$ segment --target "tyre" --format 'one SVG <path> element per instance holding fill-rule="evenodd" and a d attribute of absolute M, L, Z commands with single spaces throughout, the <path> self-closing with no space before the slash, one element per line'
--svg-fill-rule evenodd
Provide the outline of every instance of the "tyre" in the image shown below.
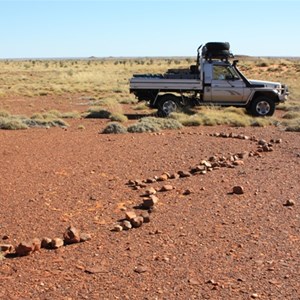
<path fill-rule="evenodd" d="M 180 106 L 178 97 L 175 96 L 170 94 L 166 94 L 160 98 L 158 105 L 158 109 L 157 113 L 159 117 L 165 117 L 169 116 L 172 112 L 177 112 Z"/>
<path fill-rule="evenodd" d="M 249 109 L 251 115 L 256 116 L 271 116 L 274 114 L 275 108 L 275 104 L 274 100 L 273 100 L 267 96 L 259 96 L 252 101 L 250 106 Z"/>
<path fill-rule="evenodd" d="M 228 58 L 232 55 L 231 54 L 229 50 L 216 50 L 210 51 L 207 50 L 203 51 L 202 55 L 207 59 L 219 58 L 220 59 Z"/>
<path fill-rule="evenodd" d="M 205 44 L 206 49 L 210 52 L 211 51 L 220 51 L 225 50 L 229 51 L 230 47 L 230 44 L 227 42 L 210 42 Z"/>

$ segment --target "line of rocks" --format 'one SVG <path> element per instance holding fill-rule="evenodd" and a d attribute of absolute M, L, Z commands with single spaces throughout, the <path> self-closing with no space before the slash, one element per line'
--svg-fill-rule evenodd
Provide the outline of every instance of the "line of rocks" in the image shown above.
<path fill-rule="evenodd" d="M 16 256 L 26 256 L 42 249 L 40 248 L 49 249 L 57 249 L 63 246 L 76 243 L 85 242 L 91 239 L 91 235 L 87 233 L 84 233 L 72 226 L 69 226 L 65 231 L 62 238 L 57 237 L 52 239 L 47 237 L 41 239 L 35 238 L 29 241 L 24 241 L 20 243 L 15 247 L 11 244 L 0 244 L 0 251 L 4 257 L 9 256 L 15 257 Z"/>
<path fill-rule="evenodd" d="M 156 176 L 142 180 L 137 179 L 135 180 L 129 180 L 126 184 L 132 188 L 132 189 L 137 190 L 147 187 L 148 184 L 157 182 L 166 181 L 170 179 L 176 179 L 189 177 L 193 175 L 204 175 L 208 172 L 222 168 L 234 168 L 239 166 L 244 165 L 244 160 L 248 157 L 261 157 L 263 152 L 271 152 L 274 150 L 272 145 L 282 143 L 282 139 L 271 139 L 269 143 L 265 140 L 240 134 L 228 133 L 214 133 L 209 135 L 216 137 L 231 138 L 235 138 L 245 140 L 249 140 L 257 142 L 257 147 L 256 151 L 249 151 L 240 152 L 226 156 L 217 156 L 215 155 L 208 158 L 208 160 L 203 160 L 197 165 L 191 168 L 187 171 L 183 171 L 181 170 L 177 172 L 172 174 L 165 172 L 161 176 Z"/>
<path fill-rule="evenodd" d="M 134 211 L 127 211 L 125 214 L 125 218 L 119 221 L 111 230 L 119 232 L 122 231 L 141 227 L 143 223 L 150 223 L 150 215 L 154 210 L 156 204 L 158 203 L 159 199 L 156 195 L 157 192 L 166 192 L 174 189 L 173 185 L 166 184 L 159 188 L 148 187 L 149 185 L 158 182 L 163 182 L 174 179 L 185 178 L 197 175 L 204 175 L 208 172 L 222 168 L 233 168 L 244 165 L 244 160 L 248 157 L 255 157 L 253 156 L 262 157 L 261 152 L 269 152 L 273 151 L 273 144 L 277 144 L 283 141 L 280 139 L 273 139 L 268 142 L 262 139 L 259 139 L 240 134 L 228 133 L 214 133 L 209 136 L 228 138 L 234 138 L 253 141 L 257 142 L 257 151 L 249 151 L 240 152 L 227 156 L 212 156 L 205 160 L 200 161 L 200 163 L 186 171 L 181 170 L 175 173 L 171 174 L 168 172 L 163 172 L 161 176 L 156 176 L 142 180 L 138 179 L 128 181 L 126 184 L 134 190 L 139 190 L 145 188 L 147 188 L 141 196 L 143 198 L 143 202 L 137 207 L 145 211 L 138 214 Z M 241 186 L 234 186 L 231 193 L 239 195 L 244 194 L 244 188 Z M 191 190 L 187 189 L 183 191 L 183 195 L 187 195 L 191 194 Z"/>
<path fill-rule="evenodd" d="M 149 223 L 150 221 L 150 215 L 155 209 L 156 204 L 159 202 L 159 198 L 154 194 L 156 194 L 156 190 L 152 187 L 145 191 L 146 192 L 142 195 L 143 199 L 142 198 L 143 202 L 138 206 L 136 208 L 142 210 L 137 215 L 136 211 L 133 211 L 133 210 L 125 212 L 125 218 L 121 220 L 116 224 L 114 226 L 111 231 L 115 231 L 119 232 L 124 230 L 128 230 L 133 228 L 137 228 L 141 227 L 144 223 Z"/>

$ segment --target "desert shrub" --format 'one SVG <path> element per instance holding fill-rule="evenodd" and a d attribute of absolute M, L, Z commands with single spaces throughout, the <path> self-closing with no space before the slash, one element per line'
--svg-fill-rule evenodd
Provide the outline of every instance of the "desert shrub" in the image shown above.
<path fill-rule="evenodd" d="M 172 113 L 170 117 L 175 119 L 179 121 L 183 126 L 198 126 L 202 125 L 206 126 L 225 125 L 240 127 L 253 126 L 264 126 L 268 125 L 273 124 L 274 120 L 271 118 L 253 118 L 245 114 L 244 110 L 240 108 L 229 107 L 224 109 L 217 107 L 202 107 L 200 111 L 196 114 L 192 115 L 188 115 L 181 113 Z"/>
<path fill-rule="evenodd" d="M 285 130 L 287 131 L 294 132 L 300 132 L 300 121 L 298 118 L 297 120 L 293 120 L 287 124 L 287 126 Z"/>
<path fill-rule="evenodd" d="M 10 113 L 5 110 L 0 110 L 0 117 L 9 117 L 10 115 Z"/>
<path fill-rule="evenodd" d="M 285 103 L 279 104 L 277 107 L 278 110 L 289 111 L 293 111 L 300 112 L 300 103 L 298 102 L 287 102 Z"/>
<path fill-rule="evenodd" d="M 290 111 L 286 113 L 281 117 L 284 119 L 300 119 L 300 112 L 294 111 Z"/>
<path fill-rule="evenodd" d="M 93 109 L 89 109 L 89 110 L 86 116 L 84 117 L 87 118 L 94 118 L 105 119 L 109 119 L 109 118 L 111 114 L 109 111 L 102 109 L 99 110 L 94 108 Z"/>
<path fill-rule="evenodd" d="M 260 62 L 255 65 L 258 67 L 267 67 L 268 65 L 268 63 L 266 62 Z"/>
<path fill-rule="evenodd" d="M 23 123 L 27 125 L 25 126 L 32 127 L 44 128 L 53 127 L 62 127 L 64 128 L 69 126 L 66 122 L 58 118 L 48 119 L 50 118 L 46 119 L 42 118 L 44 119 L 23 119 Z"/>
<path fill-rule="evenodd" d="M 128 132 L 133 133 L 137 133 L 152 132 L 156 132 L 160 131 L 160 128 L 158 124 L 152 123 L 140 122 L 135 124 L 134 124 L 130 126 L 127 128 Z"/>
<path fill-rule="evenodd" d="M 81 117 L 81 114 L 80 113 L 76 111 L 71 111 L 73 112 L 67 112 L 61 113 L 61 118 L 73 119 L 77 119 Z"/>
<path fill-rule="evenodd" d="M 44 119 L 43 114 L 39 113 L 34 113 L 31 117 L 32 121 L 33 120 L 39 119 L 37 120 L 41 119 Z"/>
<path fill-rule="evenodd" d="M 120 122 L 124 122 L 128 121 L 127 115 L 126 117 L 124 114 L 118 113 L 112 113 L 109 118 L 110 118 L 111 121 Z"/>
<path fill-rule="evenodd" d="M 148 108 L 148 107 L 145 102 L 141 102 L 143 103 L 140 103 L 134 106 L 133 109 L 136 110 L 147 110 Z"/>
<path fill-rule="evenodd" d="M 234 113 L 238 115 L 243 115 L 244 117 L 245 113 L 245 109 L 239 108 L 240 107 L 235 107 L 229 106 L 231 107 L 227 107 L 223 109 L 223 112 L 228 113 Z"/>
<path fill-rule="evenodd" d="M 182 128 L 182 124 L 177 120 L 169 118 L 163 119 L 164 118 L 146 117 L 141 119 L 140 118 L 139 122 L 128 127 L 128 132 L 134 133 L 151 132 L 157 132 L 161 130 L 168 129 L 178 129 Z"/>
<path fill-rule="evenodd" d="M 203 125 L 203 120 L 200 118 L 196 116 L 194 117 L 189 117 L 181 120 L 181 123 L 182 125 L 187 127 L 192 126 L 198 126 Z"/>
<path fill-rule="evenodd" d="M 161 129 L 173 129 L 171 130 L 181 129 L 183 127 L 181 123 L 178 121 L 174 119 L 166 118 L 168 119 L 158 119 L 158 124 L 159 124 Z M 150 119 L 150 117 L 147 118 Z"/>
<path fill-rule="evenodd" d="M 127 132 L 127 131 L 126 127 L 117 122 L 111 122 L 103 129 L 102 133 L 107 134 L 123 134 Z"/>
<path fill-rule="evenodd" d="M 122 104 L 136 104 L 137 102 L 137 100 L 135 99 L 126 98 L 124 99 L 119 100 L 119 103 Z"/>
<path fill-rule="evenodd" d="M 0 129 L 11 130 L 27 129 L 28 127 L 22 120 L 14 117 L 0 117 Z"/>

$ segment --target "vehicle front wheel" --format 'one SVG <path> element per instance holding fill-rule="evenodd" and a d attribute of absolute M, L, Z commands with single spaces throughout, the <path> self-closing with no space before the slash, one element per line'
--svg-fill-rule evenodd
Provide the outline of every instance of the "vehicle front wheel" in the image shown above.
<path fill-rule="evenodd" d="M 178 97 L 177 97 L 173 95 L 163 95 L 159 101 L 158 106 L 158 111 L 157 113 L 159 117 L 165 117 L 169 116 L 172 112 L 174 112 L 178 111 L 179 106 L 179 102 Z"/>
<path fill-rule="evenodd" d="M 274 114 L 275 108 L 275 102 L 271 99 L 265 96 L 260 96 L 253 100 L 249 108 L 251 115 L 256 116 L 271 116 Z"/>

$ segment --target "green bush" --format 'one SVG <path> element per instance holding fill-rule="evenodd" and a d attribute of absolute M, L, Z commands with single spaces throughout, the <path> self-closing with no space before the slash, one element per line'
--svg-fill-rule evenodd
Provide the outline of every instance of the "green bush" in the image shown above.
<path fill-rule="evenodd" d="M 126 127 L 125 127 L 119 123 L 115 122 L 111 122 L 106 126 L 102 132 L 104 134 L 123 134 L 127 132 L 127 131 Z"/>

